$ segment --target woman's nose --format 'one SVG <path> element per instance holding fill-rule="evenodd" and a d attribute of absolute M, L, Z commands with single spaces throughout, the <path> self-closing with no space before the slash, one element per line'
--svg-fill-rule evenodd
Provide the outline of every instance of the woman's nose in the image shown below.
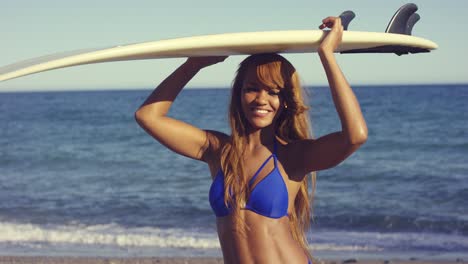
<path fill-rule="evenodd" d="M 258 91 L 256 95 L 256 99 L 255 101 L 259 104 L 265 104 L 267 100 L 267 95 L 268 95 L 266 91 L 263 89 L 259 91 Z"/>

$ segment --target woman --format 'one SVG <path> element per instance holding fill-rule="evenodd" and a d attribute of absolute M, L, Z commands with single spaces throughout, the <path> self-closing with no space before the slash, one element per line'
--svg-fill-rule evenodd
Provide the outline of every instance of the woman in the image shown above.
<path fill-rule="evenodd" d="M 152 136 L 167 147 L 179 154 L 205 162 L 209 165 L 213 181 L 210 189 L 209 200 L 216 216 L 217 228 L 225 263 L 311 263 L 312 257 L 308 251 L 305 233 L 310 221 L 307 174 L 335 166 L 357 150 L 367 140 L 367 127 L 354 94 L 338 66 L 333 53 L 341 41 L 343 29 L 339 17 L 328 17 L 321 22 L 320 29 L 331 28 L 317 50 L 327 76 L 334 102 L 342 124 L 342 131 L 329 134 L 315 140 L 309 139 L 307 109 L 303 102 L 298 76 L 293 66 L 284 58 L 275 54 L 252 55 L 242 62 L 237 73 L 233 86 L 229 117 L 232 131 L 230 135 L 214 131 L 205 131 L 167 116 L 170 106 L 180 91 L 199 70 L 210 65 L 223 61 L 225 57 L 190 58 L 158 86 L 135 114 L 137 122 Z"/>

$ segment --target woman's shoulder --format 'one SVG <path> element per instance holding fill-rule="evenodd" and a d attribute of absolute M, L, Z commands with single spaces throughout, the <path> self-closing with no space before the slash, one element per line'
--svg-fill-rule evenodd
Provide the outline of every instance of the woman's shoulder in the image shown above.
<path fill-rule="evenodd" d="M 229 142 L 230 142 L 230 135 L 228 135 L 222 132 L 213 130 L 205 130 L 207 138 L 207 147 L 208 152 L 207 154 L 211 156 L 219 156 L 224 146 Z"/>
<path fill-rule="evenodd" d="M 219 131 L 209 130 L 205 130 L 207 139 L 206 146 L 203 156 L 203 160 L 211 166 L 219 167 L 219 163 L 221 158 L 221 154 L 223 149 L 226 144 L 230 140 L 230 136 L 224 133 Z"/>
<path fill-rule="evenodd" d="M 213 130 L 205 130 L 205 131 L 207 135 L 207 139 L 210 145 L 210 146 L 223 145 L 230 141 L 230 135 L 228 135 L 222 132 Z"/>
<path fill-rule="evenodd" d="M 304 139 L 289 141 L 282 140 L 278 139 L 278 148 L 277 153 L 279 160 L 284 168 L 287 172 L 290 177 L 294 178 L 298 177 L 301 178 L 305 175 L 304 168 L 304 160 L 308 160 L 307 153 L 303 150 L 305 150 L 305 146 L 309 146 L 314 144 L 315 139 Z"/>
<path fill-rule="evenodd" d="M 283 148 L 281 149 L 289 154 L 297 154 L 301 152 L 305 145 L 309 145 L 313 144 L 315 140 L 313 139 L 304 139 L 294 140 L 288 141 L 277 137 L 278 147 Z"/>

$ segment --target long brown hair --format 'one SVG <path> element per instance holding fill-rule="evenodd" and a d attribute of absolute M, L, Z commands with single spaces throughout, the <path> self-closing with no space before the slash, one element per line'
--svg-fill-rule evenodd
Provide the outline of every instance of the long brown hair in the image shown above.
<path fill-rule="evenodd" d="M 232 207 L 235 228 L 241 232 L 245 232 L 245 226 L 238 213 L 246 202 L 249 193 L 248 180 L 244 170 L 243 153 L 248 142 L 246 135 L 249 124 L 241 108 L 241 91 L 246 74 L 249 69 L 255 68 L 259 81 L 269 88 L 280 89 L 282 101 L 287 107 L 276 120 L 275 135 L 287 143 L 298 140 L 310 138 L 310 128 L 307 113 L 308 108 L 304 102 L 303 93 L 297 72 L 291 63 L 283 57 L 277 54 L 258 54 L 247 57 L 240 65 L 233 83 L 229 113 L 229 119 L 232 133 L 230 140 L 223 149 L 221 160 L 221 166 L 225 176 L 224 203 Z M 305 176 L 294 202 L 294 209 L 289 217 L 289 221 L 294 239 L 300 244 L 310 259 L 312 258 L 309 252 L 307 239 L 305 234 L 310 225 L 312 199 L 315 188 L 315 174 L 311 176 L 312 188 L 311 196 L 308 195 L 308 177 Z"/>

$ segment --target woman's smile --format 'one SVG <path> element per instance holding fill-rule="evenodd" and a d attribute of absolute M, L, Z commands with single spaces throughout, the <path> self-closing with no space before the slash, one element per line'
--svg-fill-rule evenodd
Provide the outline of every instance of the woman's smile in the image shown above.
<path fill-rule="evenodd" d="M 274 111 L 268 109 L 262 108 L 252 107 L 251 110 L 252 111 L 254 116 L 257 117 L 258 117 L 262 118 L 267 116 L 272 112 Z"/>

